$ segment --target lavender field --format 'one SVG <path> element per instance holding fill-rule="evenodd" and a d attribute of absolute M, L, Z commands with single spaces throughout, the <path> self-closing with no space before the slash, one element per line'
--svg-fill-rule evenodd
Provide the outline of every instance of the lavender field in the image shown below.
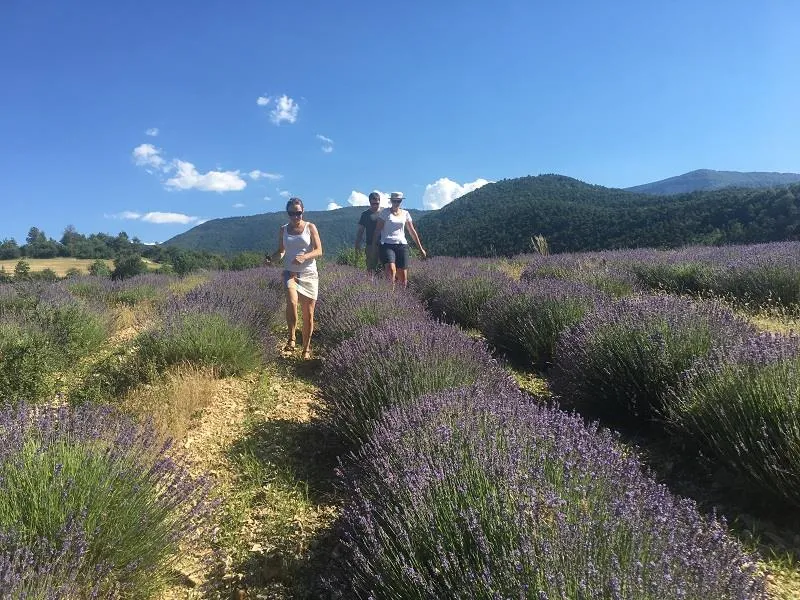
<path fill-rule="evenodd" d="M 191 276 L 143 275 L 119 282 L 88 276 L 47 283 L 18 282 L 0 285 L 0 487 L 0 598 L 327 598 L 736 599 L 791 598 L 800 595 L 800 522 L 800 338 L 792 331 L 800 312 L 800 242 L 753 246 L 518 256 L 511 259 L 434 258 L 413 262 L 408 290 L 395 289 L 348 266 L 326 265 L 321 269 L 314 361 L 283 353 L 283 298 L 279 270 L 266 268 Z M 533 378 L 542 383 L 534 394 L 519 382 Z"/>

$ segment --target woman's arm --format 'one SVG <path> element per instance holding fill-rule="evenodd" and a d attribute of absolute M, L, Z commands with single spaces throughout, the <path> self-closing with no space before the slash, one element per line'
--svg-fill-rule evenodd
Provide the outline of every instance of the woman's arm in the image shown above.
<path fill-rule="evenodd" d="M 423 258 L 427 256 L 427 254 L 422 245 L 418 234 L 411 220 L 406 222 L 407 229 L 408 227 L 409 232 L 419 248 Z"/>
<path fill-rule="evenodd" d="M 271 262 L 274 263 L 281 259 L 285 255 L 285 250 L 283 238 L 283 234 L 284 226 L 281 226 L 279 230 L 278 241 L 278 250 L 271 255 L 270 258 Z"/>
<path fill-rule="evenodd" d="M 315 225 L 309 222 L 309 230 L 311 238 L 312 249 L 310 252 L 298 254 L 294 262 L 300 264 L 323 255 L 322 243 L 317 229 Z"/>

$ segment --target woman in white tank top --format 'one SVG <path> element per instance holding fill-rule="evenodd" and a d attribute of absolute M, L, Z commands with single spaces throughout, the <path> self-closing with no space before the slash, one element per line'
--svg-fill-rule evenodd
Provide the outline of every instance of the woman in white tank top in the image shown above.
<path fill-rule="evenodd" d="M 310 343 L 314 327 L 314 310 L 318 292 L 318 276 L 316 258 L 323 255 L 321 240 L 315 224 L 303 220 L 304 208 L 300 198 L 291 198 L 287 203 L 286 208 L 290 222 L 280 227 L 278 249 L 271 257 L 273 262 L 283 257 L 284 261 L 283 279 L 286 292 L 286 317 L 289 337 L 283 351 L 293 352 L 295 348 L 295 339 L 297 323 L 297 309 L 299 303 L 303 316 L 302 339 L 302 355 L 305 360 L 310 358 Z"/>

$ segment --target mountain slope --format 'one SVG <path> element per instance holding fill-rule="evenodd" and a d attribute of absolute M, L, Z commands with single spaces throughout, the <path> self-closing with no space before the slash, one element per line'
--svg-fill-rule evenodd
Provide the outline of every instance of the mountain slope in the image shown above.
<path fill-rule="evenodd" d="M 164 242 L 164 246 L 174 246 L 191 250 L 203 250 L 214 253 L 229 255 L 244 251 L 272 252 L 277 249 L 278 232 L 281 225 L 285 224 L 288 219 L 286 213 L 282 211 L 249 216 L 223 218 L 210 220 Z M 368 207 L 346 207 L 329 211 L 307 211 L 305 218 L 318 227 L 325 255 L 329 258 L 336 255 L 342 248 L 352 247 L 356 234 L 359 215 Z M 421 211 L 411 209 L 411 213 L 416 220 Z"/>
<path fill-rule="evenodd" d="M 419 219 L 418 228 L 426 248 L 433 254 L 473 256 L 511 255 L 531 250 L 531 237 L 541 234 L 547 238 L 550 249 L 556 252 L 638 247 L 673 247 L 689 244 L 747 243 L 797 238 L 800 234 L 800 184 L 776 189 L 732 189 L 667 196 L 657 196 L 587 184 L 563 176 L 544 175 L 506 180 L 484 186 Z"/>
<path fill-rule="evenodd" d="M 677 176 L 658 181 L 626 188 L 629 191 L 634 192 L 665 195 L 714 190 L 730 187 L 761 188 L 786 185 L 800 182 L 800 174 L 792 173 L 720 171 L 705 169 L 700 169 Z"/>

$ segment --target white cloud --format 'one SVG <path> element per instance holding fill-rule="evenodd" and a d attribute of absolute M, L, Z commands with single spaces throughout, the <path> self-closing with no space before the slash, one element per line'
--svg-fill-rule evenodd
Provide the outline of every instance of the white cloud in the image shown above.
<path fill-rule="evenodd" d="M 281 174 L 265 172 L 256 169 L 249 172 L 248 175 L 252 180 L 258 180 L 262 178 L 274 181 L 279 180 L 283 177 Z"/>
<path fill-rule="evenodd" d="M 264 196 L 263 200 L 266 201 L 271 201 L 271 197 L 269 196 Z"/>
<path fill-rule="evenodd" d="M 335 210 L 343 207 L 341 206 L 335 202 L 331 201 L 332 202 L 329 202 L 327 206 L 327 210 Z"/>
<path fill-rule="evenodd" d="M 291 197 L 291 193 L 289 191 L 285 190 L 279 190 L 279 195 L 282 197 L 287 199 Z"/>
<path fill-rule="evenodd" d="M 133 149 L 132 154 L 134 161 L 138 166 L 151 167 L 159 169 L 163 168 L 166 163 L 165 159 L 160 155 L 162 151 L 151 144 L 142 144 Z"/>
<path fill-rule="evenodd" d="M 205 173 L 199 173 L 193 164 L 189 162 L 176 159 L 172 163 L 171 168 L 175 170 L 176 174 L 164 183 L 168 187 L 183 190 L 194 189 L 205 191 L 214 191 L 218 192 L 237 191 L 244 189 L 247 184 L 240 176 L 238 171 L 209 171 Z"/>
<path fill-rule="evenodd" d="M 270 98 L 265 96 L 259 96 L 256 102 L 258 106 L 265 106 L 269 104 L 270 100 Z"/>
<path fill-rule="evenodd" d="M 352 206 L 369 206 L 369 200 L 368 195 L 353 189 L 347 199 L 347 203 Z M 378 190 L 374 190 L 380 195 L 380 205 L 383 207 L 389 207 L 389 194 L 382 192 Z"/>
<path fill-rule="evenodd" d="M 124 211 L 120 213 L 110 214 L 104 214 L 104 218 L 114 219 L 118 219 L 135 220 L 140 218 L 142 214 L 132 211 Z"/>
<path fill-rule="evenodd" d="M 155 127 L 151 128 L 148 128 L 144 133 L 148 136 L 155 137 L 159 135 L 159 128 Z"/>
<path fill-rule="evenodd" d="M 426 209 L 438 209 L 448 204 L 458 198 L 491 182 L 485 179 L 480 178 L 472 182 L 466 183 L 462 185 L 445 177 L 438 180 L 431 184 L 426 185 L 423 195 L 423 207 Z"/>
<path fill-rule="evenodd" d="M 147 222 L 157 224 L 189 224 L 198 222 L 200 218 L 179 213 L 167 212 L 148 212 L 141 217 L 141 220 Z"/>
<path fill-rule="evenodd" d="M 270 112 L 270 118 L 274 124 L 279 125 L 284 121 L 292 124 L 296 122 L 299 109 L 299 105 L 292 99 L 285 95 L 281 95 L 276 101 L 276 105 Z"/>
<path fill-rule="evenodd" d="M 330 138 L 320 134 L 316 134 L 317 139 L 323 142 L 321 149 L 324 153 L 329 153 L 333 152 L 334 148 L 333 147 L 334 141 Z"/>
<path fill-rule="evenodd" d="M 242 208 L 246 206 L 245 204 L 241 203 L 236 203 L 231 206 L 234 208 Z"/>
<path fill-rule="evenodd" d="M 104 216 L 108 218 L 134 220 L 139 220 L 156 224 L 172 224 L 177 223 L 181 224 L 200 223 L 199 217 L 189 216 L 184 214 L 169 212 L 148 212 L 143 214 L 133 211 L 123 211 L 123 212 Z"/>

